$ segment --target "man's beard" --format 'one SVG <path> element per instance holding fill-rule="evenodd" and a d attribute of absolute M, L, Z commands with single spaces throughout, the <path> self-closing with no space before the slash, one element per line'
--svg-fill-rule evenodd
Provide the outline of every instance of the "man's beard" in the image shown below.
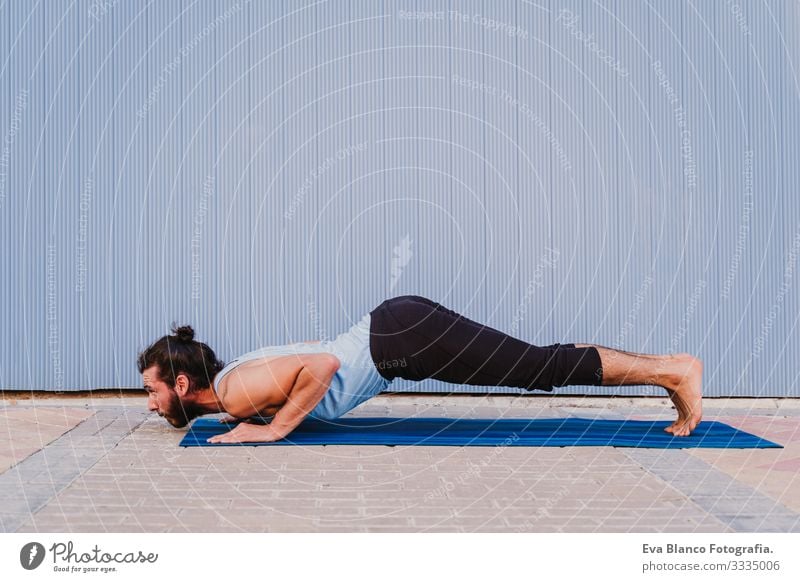
<path fill-rule="evenodd" d="M 177 428 L 183 428 L 194 418 L 202 414 L 200 408 L 193 403 L 182 402 L 175 392 L 170 391 L 169 402 L 165 410 L 161 415 L 173 426 Z"/>

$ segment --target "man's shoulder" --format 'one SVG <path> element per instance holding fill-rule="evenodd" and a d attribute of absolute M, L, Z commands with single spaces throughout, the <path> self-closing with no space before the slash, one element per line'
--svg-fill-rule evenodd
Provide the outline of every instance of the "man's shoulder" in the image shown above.
<path fill-rule="evenodd" d="M 327 353 L 291 353 L 293 354 L 276 355 L 242 362 L 226 373 L 216 386 L 217 396 L 226 412 L 235 416 L 248 416 L 266 409 L 276 409 L 284 405 L 293 387 L 304 368 L 308 367 L 316 374 L 331 369 L 334 365 L 338 366 L 338 358 L 334 363 L 335 356 Z"/>
<path fill-rule="evenodd" d="M 294 381 L 302 368 L 311 364 L 327 364 L 337 367 L 341 365 L 339 358 L 333 353 L 324 351 L 315 351 L 264 355 L 264 356 L 243 360 L 225 372 L 219 382 L 214 384 L 218 393 L 228 391 L 234 387 L 245 387 L 248 383 L 262 385 L 268 380 L 281 384 L 290 379 Z"/>

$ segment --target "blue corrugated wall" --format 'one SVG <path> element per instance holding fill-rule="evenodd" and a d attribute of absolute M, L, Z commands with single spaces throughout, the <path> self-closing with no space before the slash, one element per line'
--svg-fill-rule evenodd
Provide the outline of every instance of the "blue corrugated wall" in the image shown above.
<path fill-rule="evenodd" d="M 580 342 L 650 353 L 691 352 L 704 358 L 707 395 L 798 396 L 800 205 L 798 194 L 800 149 L 800 3 L 779 1 L 653 2 L 257 2 L 167 2 L 120 0 L 37 2 L 14 0 L 0 3 L 0 238 L 2 245 L 0 384 L 5 389 L 67 390 L 140 385 L 134 356 L 175 321 L 192 324 L 224 361 L 260 345 L 335 337 L 386 297 L 417 293 L 532 343 Z M 655 394 L 643 388 L 567 387 L 560 394 Z M 453 385 L 398 383 L 398 389 L 453 389 Z"/>

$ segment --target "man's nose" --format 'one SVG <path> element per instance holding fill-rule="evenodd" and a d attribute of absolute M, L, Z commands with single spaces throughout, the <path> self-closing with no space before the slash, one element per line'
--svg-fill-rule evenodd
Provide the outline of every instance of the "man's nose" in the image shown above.
<path fill-rule="evenodd" d="M 150 397 L 152 398 L 148 398 L 148 409 L 151 411 L 157 410 L 158 407 L 156 403 L 154 398 Z"/>

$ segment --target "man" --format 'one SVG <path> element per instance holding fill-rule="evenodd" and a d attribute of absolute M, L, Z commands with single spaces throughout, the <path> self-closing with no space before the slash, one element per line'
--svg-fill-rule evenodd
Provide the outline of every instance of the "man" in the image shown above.
<path fill-rule="evenodd" d="M 690 435 L 702 418 L 702 362 L 689 354 L 663 355 L 637 354 L 590 344 L 555 344 L 541 348 L 469 319 L 423 296 L 407 295 L 386 300 L 334 340 L 264 347 L 241 356 L 225 366 L 206 344 L 195 341 L 192 327 L 173 328 L 173 336 L 164 336 L 140 354 L 137 363 L 149 395 L 148 407 L 177 427 L 186 426 L 191 419 L 203 414 L 227 412 L 223 421 L 271 417 L 269 424 L 242 422 L 231 431 L 208 439 L 211 443 L 268 442 L 285 438 L 307 417 L 331 420 L 340 416 L 384 390 L 396 378 L 415 380 L 430 378 L 452 383 L 487 386 L 505 386 L 552 391 L 555 385 L 633 385 L 648 384 L 664 386 L 679 415 L 665 431 L 679 437 Z"/>

